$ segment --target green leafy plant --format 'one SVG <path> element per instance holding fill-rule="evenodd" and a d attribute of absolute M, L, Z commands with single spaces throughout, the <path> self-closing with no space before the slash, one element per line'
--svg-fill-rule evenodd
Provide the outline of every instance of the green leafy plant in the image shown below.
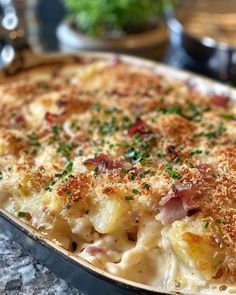
<path fill-rule="evenodd" d="M 132 33 L 136 33 L 147 30 L 156 25 L 165 5 L 172 4 L 175 0 L 146 0 L 142 1 L 138 0 L 63 0 L 68 12 L 68 16 L 72 22 L 75 28 L 84 33 L 91 36 L 102 36 L 115 38 Z"/>

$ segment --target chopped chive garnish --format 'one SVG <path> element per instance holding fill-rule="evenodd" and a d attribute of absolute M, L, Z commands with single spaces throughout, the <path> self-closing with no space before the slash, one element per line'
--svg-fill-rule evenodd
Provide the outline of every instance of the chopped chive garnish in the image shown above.
<path fill-rule="evenodd" d="M 135 174 L 131 174 L 130 176 L 130 180 L 134 181 L 135 179 Z"/>
<path fill-rule="evenodd" d="M 164 153 L 162 151 L 158 151 L 156 154 L 157 157 L 160 158 L 164 157 Z"/>
<path fill-rule="evenodd" d="M 228 224 L 228 222 L 220 220 L 221 219 L 217 219 L 214 221 L 218 224 Z"/>
<path fill-rule="evenodd" d="M 170 163 L 169 162 L 166 166 L 165 171 L 169 177 L 173 178 L 174 179 L 180 179 L 181 177 L 181 176 L 177 171 L 177 170 L 172 167 Z"/>
<path fill-rule="evenodd" d="M 206 221 L 204 224 L 204 228 L 208 228 L 209 224 L 209 221 Z"/>
<path fill-rule="evenodd" d="M 144 189 L 149 190 L 151 187 L 152 186 L 147 183 L 143 183 L 142 186 Z"/>
<path fill-rule="evenodd" d="M 194 167 L 193 163 L 187 163 L 187 164 L 190 168 L 194 168 Z"/>
<path fill-rule="evenodd" d="M 23 218 L 29 218 L 30 216 L 30 214 L 26 212 L 20 211 L 19 211 L 17 215 L 18 217 Z"/>
<path fill-rule="evenodd" d="M 125 196 L 125 200 L 129 201 L 134 199 L 135 198 L 131 195 L 127 196 Z"/>
<path fill-rule="evenodd" d="M 67 158 L 70 156 L 70 153 L 73 147 L 72 144 L 70 144 L 64 143 L 66 144 L 59 143 L 57 147 L 57 153 L 60 153 Z"/>
<path fill-rule="evenodd" d="M 189 154 L 190 156 L 198 154 L 201 154 L 202 152 L 202 150 L 196 148 L 192 150 L 189 152 Z"/>
<path fill-rule="evenodd" d="M 51 128 L 51 132 L 53 136 L 57 137 L 59 135 L 59 131 L 63 130 L 61 129 L 63 128 L 59 125 L 53 125 Z"/>
<path fill-rule="evenodd" d="M 98 112 L 101 111 L 102 106 L 101 105 L 100 103 L 96 103 L 92 105 L 92 108 L 93 110 Z"/>
<path fill-rule="evenodd" d="M 29 143 L 31 146 L 39 147 L 40 145 L 40 144 L 36 135 L 35 132 L 30 133 L 32 134 L 27 135 Z"/>
<path fill-rule="evenodd" d="M 68 162 L 64 168 L 60 173 L 56 173 L 55 176 L 58 179 L 60 179 L 69 175 L 72 171 L 73 166 L 73 162 L 69 161 L 71 162 Z M 50 192 L 52 191 L 52 187 L 56 184 L 57 180 L 55 178 L 54 181 L 53 179 L 45 189 L 45 191 L 49 191 Z"/>
<path fill-rule="evenodd" d="M 52 191 L 52 187 L 55 185 L 56 181 L 54 180 L 53 179 L 45 189 L 45 191 L 47 191 L 51 192 Z"/>
<path fill-rule="evenodd" d="M 209 139 L 216 138 L 217 138 L 222 135 L 222 134 L 225 130 L 225 128 L 223 124 L 221 122 L 218 127 L 213 131 L 204 132 L 203 135 L 204 136 Z"/>
<path fill-rule="evenodd" d="M 94 172 L 93 177 L 96 178 L 99 176 L 99 168 L 97 165 L 94 170 Z"/>
<path fill-rule="evenodd" d="M 232 114 L 226 113 L 225 113 L 221 115 L 222 118 L 228 120 L 236 120 L 236 116 Z"/>
<path fill-rule="evenodd" d="M 73 161 L 72 163 L 71 161 L 67 163 L 65 167 L 62 171 L 63 172 L 55 174 L 56 177 L 59 178 L 66 176 L 72 172 L 73 165 Z"/>
<path fill-rule="evenodd" d="M 156 171 L 151 169 L 146 169 L 145 171 L 144 169 L 144 174 L 146 175 L 150 174 L 148 175 L 154 176 L 156 173 Z"/>
<path fill-rule="evenodd" d="M 180 157 L 176 157 L 176 158 L 172 161 L 176 164 L 180 162 Z"/>

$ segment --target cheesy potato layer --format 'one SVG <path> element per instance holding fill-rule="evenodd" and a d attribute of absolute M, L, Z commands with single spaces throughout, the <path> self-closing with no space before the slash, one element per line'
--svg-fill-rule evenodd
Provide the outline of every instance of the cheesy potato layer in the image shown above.
<path fill-rule="evenodd" d="M 87 59 L 68 64 L 47 66 L 29 70 L 3 82 L 0 87 L 0 206 L 18 217 L 61 246 L 107 272 L 129 280 L 161 288 L 165 291 L 177 291 L 187 293 L 219 294 L 236 292 L 236 106 L 229 96 L 212 93 L 202 94 L 188 81 L 182 82 L 158 74 L 158 70 L 132 65 L 117 59 Z"/>

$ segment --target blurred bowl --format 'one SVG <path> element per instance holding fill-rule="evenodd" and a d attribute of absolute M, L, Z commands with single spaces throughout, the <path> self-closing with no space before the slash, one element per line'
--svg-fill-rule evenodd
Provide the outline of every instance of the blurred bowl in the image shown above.
<path fill-rule="evenodd" d="M 160 59 L 165 52 L 165 48 L 168 38 L 168 34 L 166 25 L 162 22 L 155 28 L 145 32 L 131 35 L 124 37 L 116 39 L 102 38 L 95 38 L 89 37 L 85 35 L 74 29 L 70 22 L 63 21 L 58 27 L 56 33 L 59 43 L 60 49 L 64 52 L 74 52 L 79 50 L 102 51 L 106 51 L 122 53 L 131 54 L 144 57 L 156 59 Z"/>

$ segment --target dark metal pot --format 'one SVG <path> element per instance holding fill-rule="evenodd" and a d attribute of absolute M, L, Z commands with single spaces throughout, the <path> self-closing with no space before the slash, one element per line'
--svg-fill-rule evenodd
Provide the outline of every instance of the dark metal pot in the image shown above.
<path fill-rule="evenodd" d="M 199 67 L 204 67 L 208 71 L 216 78 L 223 80 L 228 80 L 235 84 L 236 84 L 236 49 L 225 43 L 220 43 L 213 39 L 208 37 L 198 38 L 186 31 L 184 26 L 184 22 L 187 14 L 186 8 L 183 3 L 183 7 L 179 8 L 185 10 L 179 18 L 177 12 L 176 16 L 171 8 L 166 13 L 167 23 L 170 34 L 170 40 L 172 45 L 180 47 L 193 64 L 195 64 Z M 192 1 L 187 1 L 188 5 Z"/>

